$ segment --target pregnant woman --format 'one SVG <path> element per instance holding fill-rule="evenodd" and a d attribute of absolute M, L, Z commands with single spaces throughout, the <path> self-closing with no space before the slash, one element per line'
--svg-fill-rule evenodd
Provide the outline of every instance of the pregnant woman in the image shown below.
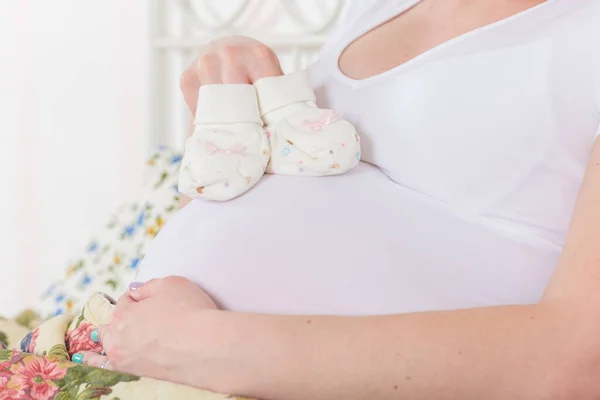
<path fill-rule="evenodd" d="M 600 3 L 596 0 L 374 0 L 355 3 L 342 27 L 334 34 L 310 72 L 319 104 L 343 113 L 360 131 L 364 161 L 348 174 L 325 178 L 267 176 L 252 190 L 230 203 L 193 200 L 168 222 L 148 253 L 138 282 L 119 301 L 111 324 L 98 329 L 108 357 L 86 353 L 83 362 L 223 392 L 268 399 L 599 399 L 600 395 L 600 143 L 596 140 L 600 125 Z M 190 109 L 195 111 L 199 86 L 218 83 L 245 84 L 282 73 L 271 50 L 247 38 L 229 38 L 212 43 L 183 77 L 182 88 Z"/>

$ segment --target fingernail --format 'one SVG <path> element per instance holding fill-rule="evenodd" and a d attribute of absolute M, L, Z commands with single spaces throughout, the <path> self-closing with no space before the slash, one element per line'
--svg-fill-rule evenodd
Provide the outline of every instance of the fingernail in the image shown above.
<path fill-rule="evenodd" d="M 83 355 L 79 353 L 72 355 L 72 362 L 79 364 L 82 364 L 83 359 Z"/>
<path fill-rule="evenodd" d="M 97 343 L 99 342 L 98 336 L 98 332 L 97 330 L 93 330 L 90 334 L 90 336 L 91 340 Z"/>
<path fill-rule="evenodd" d="M 135 291 L 136 290 L 140 288 L 143 284 L 143 282 L 133 282 L 129 284 L 129 290 Z"/>

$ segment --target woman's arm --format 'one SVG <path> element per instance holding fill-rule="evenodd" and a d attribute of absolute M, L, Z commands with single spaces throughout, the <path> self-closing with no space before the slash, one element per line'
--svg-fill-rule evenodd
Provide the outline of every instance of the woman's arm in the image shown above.
<path fill-rule="evenodd" d="M 561 258 L 544 296 L 545 300 L 568 298 L 585 303 L 600 295 L 600 143 L 600 136 L 596 141 L 587 172 L 581 187 L 579 198 L 577 202 Z"/>
<path fill-rule="evenodd" d="M 596 399 L 600 396 L 600 139 L 595 146 L 575 211 L 562 258 L 543 299 L 539 304 L 374 317 L 296 317 L 222 313 L 218 325 L 229 343 L 235 343 L 232 362 L 252 372 L 243 379 L 233 379 L 224 390 L 269 399 L 459 399 L 463 400 L 524 399 Z"/>
<path fill-rule="evenodd" d="M 372 317 L 286 317 L 243 314 L 224 314 L 227 337 L 238 335 L 243 350 L 236 349 L 237 362 L 246 366 L 251 373 L 245 381 L 231 381 L 232 386 L 218 387 L 221 391 L 239 393 L 265 399 L 436 399 L 485 400 L 503 399 L 581 399 L 585 397 L 550 397 L 552 393 L 570 393 L 571 364 L 575 364 L 583 349 L 570 338 L 576 334 L 565 325 L 573 325 L 573 316 L 558 307 L 533 305 Z"/>

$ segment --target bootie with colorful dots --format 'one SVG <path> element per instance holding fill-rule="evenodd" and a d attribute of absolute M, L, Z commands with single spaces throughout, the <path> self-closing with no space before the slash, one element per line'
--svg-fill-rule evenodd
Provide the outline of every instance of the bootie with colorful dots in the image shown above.
<path fill-rule="evenodd" d="M 254 86 L 241 84 L 204 85 L 200 89 L 194 132 L 187 142 L 180 170 L 179 183 L 179 191 L 189 197 L 220 201 L 230 200 L 244 193 L 257 183 L 264 173 L 270 157 L 269 144 L 260 115 Z"/>
<path fill-rule="evenodd" d="M 354 126 L 335 111 L 317 108 L 316 98 L 305 71 L 282 76 L 263 78 L 255 83 L 261 114 L 269 140 L 271 156 L 266 172 L 271 174 L 317 176 L 338 175 L 346 172 L 357 166 L 360 160 L 360 140 Z"/>

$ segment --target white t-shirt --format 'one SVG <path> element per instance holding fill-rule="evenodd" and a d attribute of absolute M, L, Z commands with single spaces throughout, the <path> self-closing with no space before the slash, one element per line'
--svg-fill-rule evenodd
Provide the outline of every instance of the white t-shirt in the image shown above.
<path fill-rule="evenodd" d="M 596 0 L 552 0 L 512 17 L 453 39 L 386 73 L 357 82 L 341 74 L 337 60 L 345 46 L 365 32 L 416 4 L 416 0 L 368 1 L 329 42 L 311 73 L 321 104 L 337 109 L 361 130 L 364 162 L 355 170 L 339 177 L 321 178 L 265 176 L 255 188 L 239 199 L 221 204 L 196 200 L 170 220 L 155 240 L 141 268 L 140 280 L 179 274 L 194 280 L 226 309 L 272 313 L 377 314 L 537 302 L 556 266 L 574 205 L 600 122 L 600 2 Z"/>

